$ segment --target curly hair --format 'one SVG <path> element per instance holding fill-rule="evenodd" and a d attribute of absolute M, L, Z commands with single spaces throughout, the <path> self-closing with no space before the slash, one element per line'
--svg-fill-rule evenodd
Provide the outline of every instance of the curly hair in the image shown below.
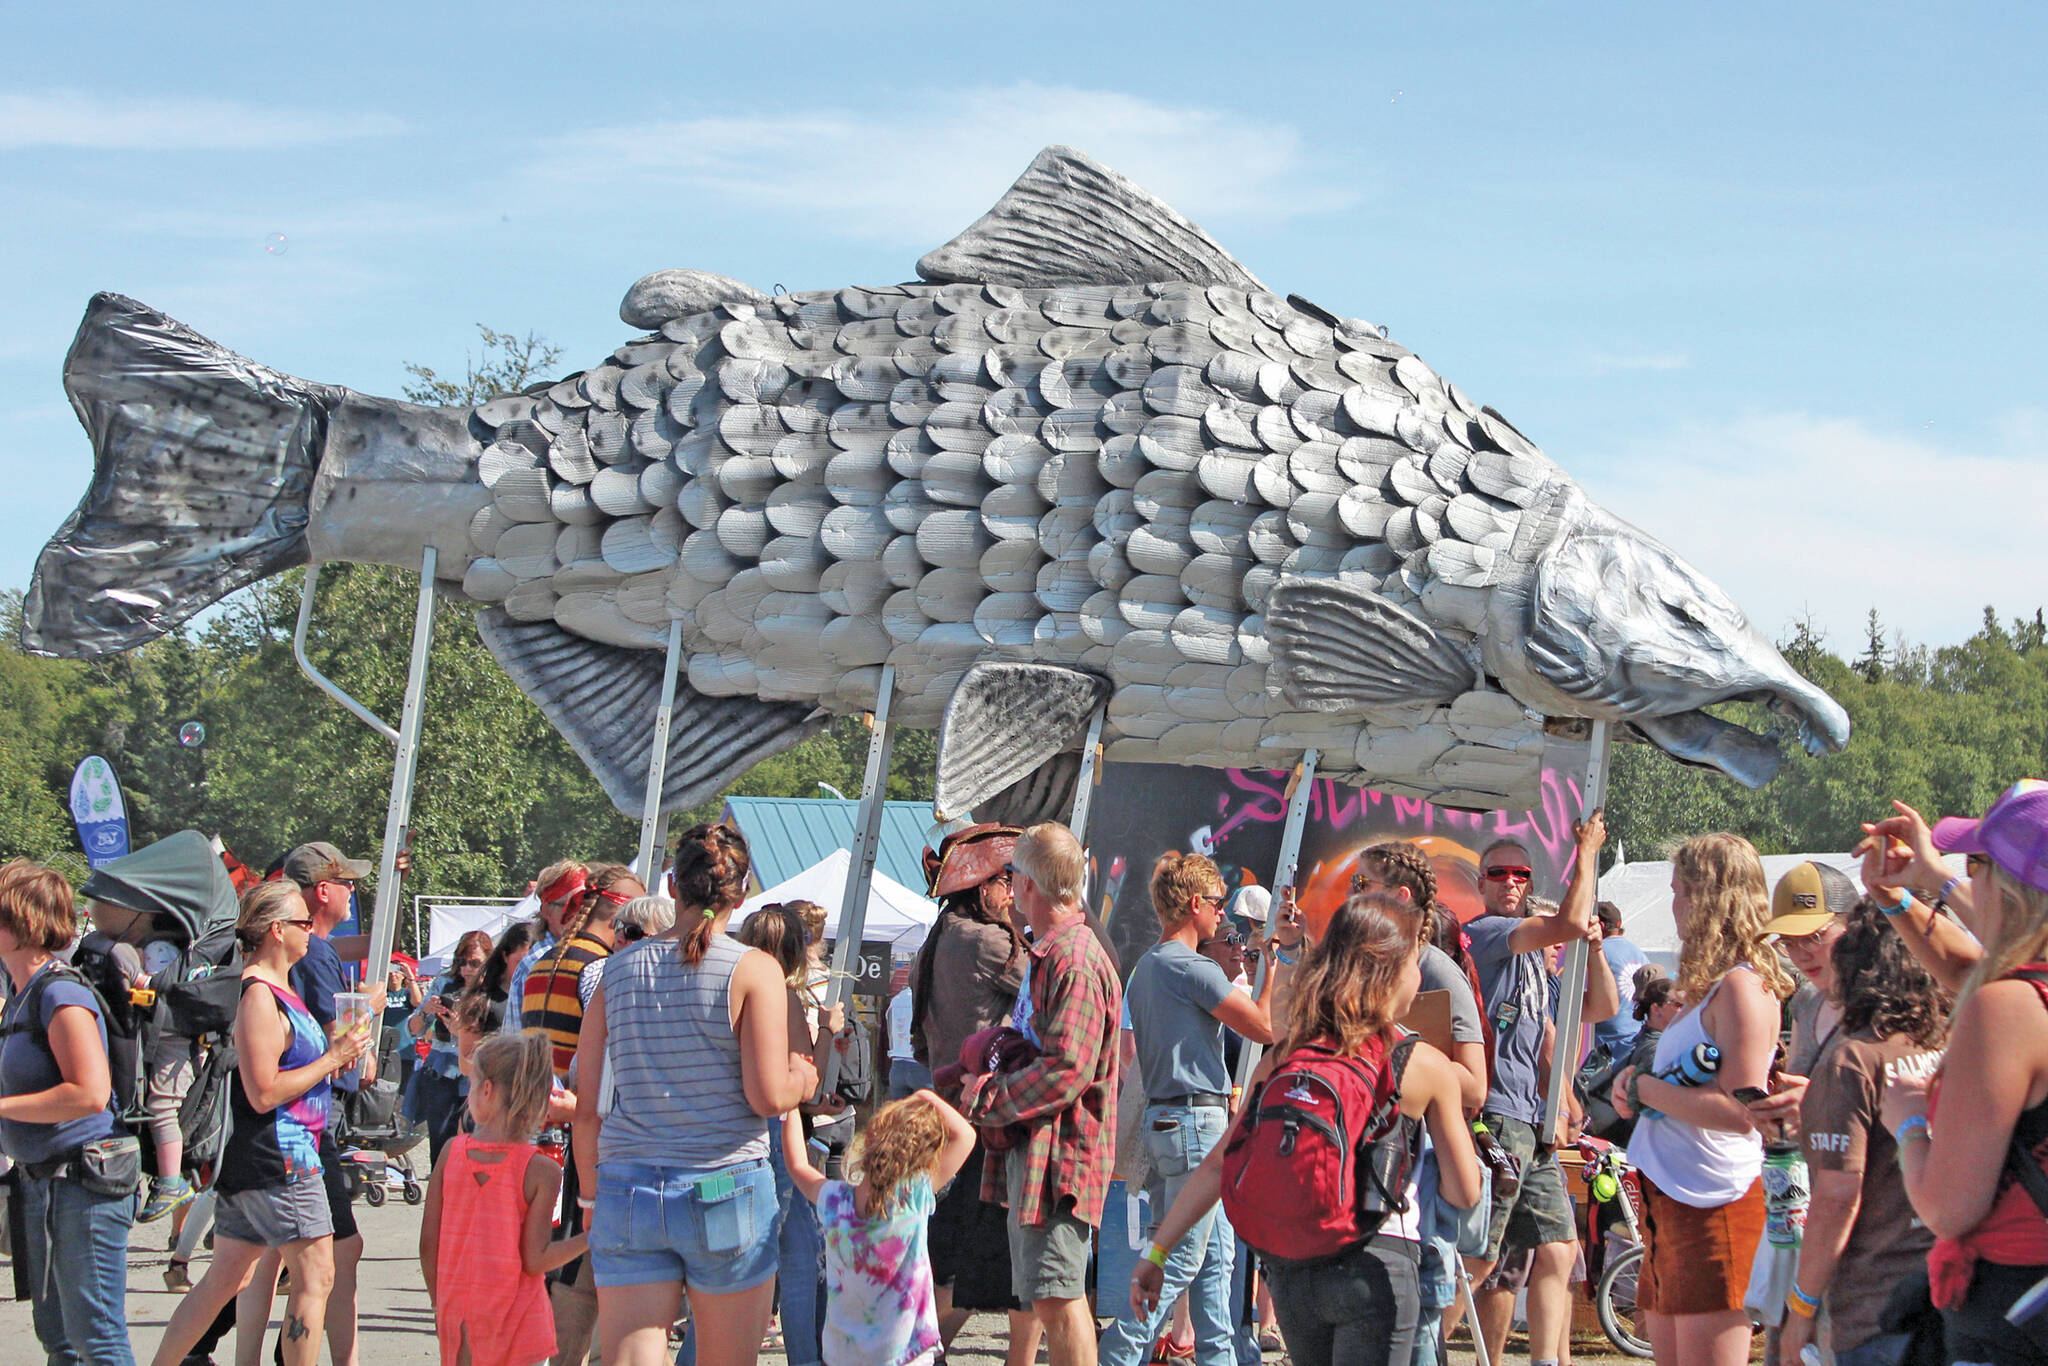
<path fill-rule="evenodd" d="M 1754 968 L 1767 990 L 1783 1001 L 1791 995 L 1794 988 L 1773 947 L 1765 940 L 1762 927 L 1770 918 L 1770 890 L 1755 846 L 1739 836 L 1723 832 L 1693 837 L 1680 845 L 1671 855 L 1675 879 L 1684 887 L 1692 904 L 1682 943 L 1677 976 L 1678 992 L 1689 1003 L 1697 1003 L 1715 983 L 1740 964 Z"/>
<path fill-rule="evenodd" d="M 871 1210 L 878 1213 L 894 1208 L 902 1198 L 902 1187 L 919 1172 L 930 1173 L 946 1145 L 948 1135 L 943 1117 L 928 1100 L 918 1095 L 885 1105 L 869 1122 L 864 1134 L 857 1138 L 848 1158 L 849 1174 L 869 1189 Z"/>
<path fill-rule="evenodd" d="M 681 936 L 680 950 L 684 963 L 694 966 L 701 961 L 716 928 L 743 899 L 751 872 L 751 855 L 745 838 L 737 829 L 719 822 L 692 826 L 679 835 L 669 875 L 678 905 L 679 923 L 687 912 L 697 913 L 698 920 Z"/>
<path fill-rule="evenodd" d="M 1273 1048 L 1276 1057 L 1312 1041 L 1328 1041 L 1342 1054 L 1356 1055 L 1370 1038 L 1393 1021 L 1393 997 L 1402 968 L 1419 952 L 1422 928 L 1421 909 L 1385 892 L 1353 894 L 1333 915 L 1322 939 L 1309 951 L 1292 982 L 1289 1028 Z"/>
<path fill-rule="evenodd" d="M 1151 899 L 1162 929 L 1170 932 L 1186 922 L 1192 914 L 1194 897 L 1222 888 L 1222 874 L 1212 859 L 1199 854 L 1168 851 L 1156 861 L 1149 884 Z"/>
<path fill-rule="evenodd" d="M 1925 1051 L 1939 1049 L 1946 1038 L 1950 997 L 1913 955 L 1891 921 L 1869 900 L 1859 900 L 1845 919 L 1845 929 L 1832 948 L 1837 997 L 1843 1008 L 1841 1028 L 1844 1034 L 1866 1033 L 1878 1038 L 1902 1034 Z"/>

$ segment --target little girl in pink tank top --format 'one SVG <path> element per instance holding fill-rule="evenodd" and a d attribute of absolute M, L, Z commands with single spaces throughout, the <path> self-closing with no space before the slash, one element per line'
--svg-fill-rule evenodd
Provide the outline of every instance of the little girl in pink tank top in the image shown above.
<path fill-rule="evenodd" d="M 476 1129 L 450 1140 L 432 1176 L 424 1208 L 420 1253 L 423 1276 L 434 1310 L 443 1366 L 538 1366 L 555 1352 L 555 1329 L 543 1276 L 586 1252 L 584 1236 L 551 1241 L 563 1170 L 530 1142 L 543 1124 L 553 1079 L 552 1058 L 544 1035 L 528 1034 L 487 1038 L 474 1050 L 469 1105 Z"/>

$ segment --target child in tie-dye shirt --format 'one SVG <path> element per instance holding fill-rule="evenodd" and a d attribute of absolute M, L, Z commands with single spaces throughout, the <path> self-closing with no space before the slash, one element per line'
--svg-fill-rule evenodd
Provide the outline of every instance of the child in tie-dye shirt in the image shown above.
<path fill-rule="evenodd" d="M 931 1090 L 922 1090 L 877 1112 L 855 1147 L 851 1163 L 858 1171 L 858 1183 L 828 1180 L 813 1166 L 798 1124 L 783 1125 L 784 1154 L 792 1181 L 800 1192 L 817 1205 L 824 1242 L 829 1295 L 822 1347 L 826 1366 L 921 1366 L 937 1358 L 940 1343 L 925 1232 L 935 1204 L 934 1188 L 949 1183 L 972 1152 L 976 1135 L 966 1120 Z"/>

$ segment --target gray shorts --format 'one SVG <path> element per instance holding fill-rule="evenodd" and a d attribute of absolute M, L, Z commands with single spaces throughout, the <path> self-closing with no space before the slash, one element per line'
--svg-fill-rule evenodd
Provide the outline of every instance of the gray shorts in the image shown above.
<path fill-rule="evenodd" d="M 220 1237 L 273 1249 L 292 1242 L 333 1236 L 333 1225 L 324 1182 L 319 1173 L 309 1173 L 282 1187 L 271 1187 L 219 1195 L 215 1215 L 215 1229 Z"/>
<path fill-rule="evenodd" d="M 1055 1213 L 1041 1226 L 1020 1225 L 1015 1212 L 1022 1204 L 1022 1177 L 1025 1164 L 1021 1149 L 1013 1153 L 1006 1170 L 1006 1186 L 1010 1210 L 1008 1229 L 1013 1295 L 1025 1307 L 1040 1299 L 1084 1299 L 1093 1229 L 1076 1215 L 1072 1196 L 1062 1197 Z"/>
<path fill-rule="evenodd" d="M 1565 1187 L 1562 1172 L 1553 1153 L 1536 1161 L 1537 1137 L 1535 1127 L 1520 1120 L 1489 1113 L 1483 1119 L 1498 1141 L 1522 1163 L 1519 1191 L 1513 1204 L 1494 1202 L 1489 1223 L 1486 1261 L 1506 1262 L 1505 1250 L 1530 1249 L 1543 1244 L 1572 1242 L 1577 1236 L 1571 1201 Z"/>

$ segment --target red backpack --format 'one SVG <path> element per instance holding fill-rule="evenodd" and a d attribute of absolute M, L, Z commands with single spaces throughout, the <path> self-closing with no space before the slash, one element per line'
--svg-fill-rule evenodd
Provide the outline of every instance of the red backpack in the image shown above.
<path fill-rule="evenodd" d="M 1252 1098 L 1246 1114 L 1225 1150 L 1222 1166 L 1222 1203 L 1237 1235 L 1260 1253 L 1286 1262 L 1307 1262 L 1335 1257 L 1369 1241 L 1389 1215 L 1407 1211 L 1406 1190 L 1419 1147 L 1420 1123 L 1399 1115 L 1399 1088 L 1409 1053 L 1418 1036 L 1409 1034 L 1389 1048 L 1381 1035 L 1373 1037 L 1360 1057 L 1343 1057 L 1321 1044 L 1302 1045 L 1282 1060 Z"/>

